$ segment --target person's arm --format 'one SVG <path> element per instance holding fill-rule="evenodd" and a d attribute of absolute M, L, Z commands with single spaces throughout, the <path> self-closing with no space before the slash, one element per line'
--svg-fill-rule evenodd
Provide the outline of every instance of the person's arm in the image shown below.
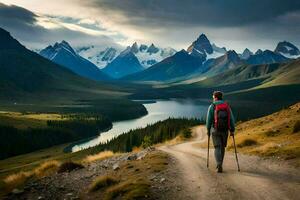
<path fill-rule="evenodd" d="M 235 121 L 234 116 L 230 107 L 230 131 L 232 135 L 234 134 L 235 130 Z"/>
<path fill-rule="evenodd" d="M 213 122 L 213 105 L 210 105 L 208 109 L 207 114 L 206 123 L 207 133 L 210 134 L 210 130 Z"/>

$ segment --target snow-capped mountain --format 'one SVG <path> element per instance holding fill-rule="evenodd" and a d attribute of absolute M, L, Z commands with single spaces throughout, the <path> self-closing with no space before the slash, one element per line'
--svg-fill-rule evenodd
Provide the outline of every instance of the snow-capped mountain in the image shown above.
<path fill-rule="evenodd" d="M 279 53 L 284 56 L 288 58 L 294 59 L 300 57 L 300 52 L 298 48 L 296 46 L 289 42 L 285 41 L 278 43 L 276 48 L 275 48 L 274 52 Z"/>
<path fill-rule="evenodd" d="M 110 76 L 117 79 L 127 75 L 131 74 L 144 70 L 144 69 L 135 55 L 132 51 L 132 47 L 128 47 L 123 51 L 110 63 L 104 68 L 103 67 L 103 72 L 104 72 Z"/>
<path fill-rule="evenodd" d="M 108 47 L 104 49 L 101 47 L 94 46 L 92 45 L 93 46 L 81 47 L 76 49 L 76 52 L 83 57 L 87 59 L 91 62 L 93 63 L 100 68 L 104 68 L 106 66 L 116 58 L 120 52 L 120 49 L 115 47 Z"/>
<path fill-rule="evenodd" d="M 240 58 L 245 60 L 248 59 L 252 54 L 253 56 L 253 52 L 251 52 L 247 47 L 243 52 L 244 53 L 240 54 Z"/>
<path fill-rule="evenodd" d="M 202 61 L 205 61 L 209 59 L 213 59 L 224 55 L 226 52 L 227 51 L 225 47 L 221 48 L 215 45 L 216 44 L 211 44 L 206 35 L 202 34 L 187 48 L 187 53 L 188 51 L 190 55 L 195 56 L 201 58 Z"/>
<path fill-rule="evenodd" d="M 163 60 L 164 59 L 173 55 L 176 53 L 176 50 L 172 48 L 161 48 L 157 47 L 153 44 L 152 44 L 149 46 L 148 46 L 144 44 L 139 45 L 135 42 L 130 48 L 131 50 L 135 55 L 138 59 L 141 65 L 145 68 L 147 68 Z"/>
<path fill-rule="evenodd" d="M 55 43 L 53 46 L 51 45 L 40 51 L 40 55 L 56 63 L 69 69 L 77 74 L 90 79 L 97 80 L 106 80 L 110 79 L 107 75 L 102 72 L 99 68 L 89 61 L 85 59 L 76 53 L 72 47 L 65 41 L 63 39 L 63 41 L 59 43 Z"/>

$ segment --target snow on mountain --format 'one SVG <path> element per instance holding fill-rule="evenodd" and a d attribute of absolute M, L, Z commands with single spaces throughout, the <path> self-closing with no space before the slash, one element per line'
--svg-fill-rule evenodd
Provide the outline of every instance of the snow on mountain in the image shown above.
<path fill-rule="evenodd" d="M 187 51 L 190 55 L 195 56 L 200 58 L 203 62 L 207 60 L 216 58 L 222 56 L 227 52 L 226 48 L 221 48 L 215 45 L 216 44 L 211 44 L 206 35 L 202 34 L 188 47 Z"/>
<path fill-rule="evenodd" d="M 285 41 L 278 43 L 276 48 L 275 48 L 274 52 L 278 53 L 288 58 L 294 59 L 300 57 L 300 52 L 298 48 L 296 46 L 289 42 Z"/>
<path fill-rule="evenodd" d="M 106 66 L 111 62 L 117 57 L 121 50 L 119 48 L 113 47 L 108 47 L 106 48 L 94 46 L 92 45 L 93 46 L 81 47 L 76 49 L 76 52 L 83 57 L 89 60 L 89 61 L 93 63 L 100 68 L 104 68 Z"/>
<path fill-rule="evenodd" d="M 136 42 L 130 47 L 132 54 L 133 52 L 138 59 L 141 65 L 145 68 L 147 68 L 163 60 L 164 59 L 173 55 L 176 53 L 176 50 L 172 48 L 161 48 L 157 47 L 153 44 L 152 44 L 149 46 L 148 46 L 144 44 L 138 45 Z"/>
<path fill-rule="evenodd" d="M 73 48 L 67 42 L 63 40 L 63 41 L 59 43 L 57 42 L 53 45 L 54 46 L 50 45 L 44 49 L 39 52 L 40 55 L 56 63 L 69 69 L 77 74 L 90 79 L 97 80 L 106 80 L 111 79 L 105 74 L 95 65 L 75 52 Z"/>

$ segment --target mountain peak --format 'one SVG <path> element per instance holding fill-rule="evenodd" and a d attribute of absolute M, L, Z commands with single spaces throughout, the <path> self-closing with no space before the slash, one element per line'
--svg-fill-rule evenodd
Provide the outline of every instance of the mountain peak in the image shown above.
<path fill-rule="evenodd" d="M 245 49 L 241 55 L 241 58 L 246 60 L 247 59 L 252 55 L 253 55 L 253 51 L 252 53 L 248 48 L 245 48 Z"/>
<path fill-rule="evenodd" d="M 137 42 L 134 42 L 131 47 L 131 51 L 134 53 L 138 53 L 139 50 Z"/>
<path fill-rule="evenodd" d="M 152 43 L 149 47 L 147 51 L 150 55 L 153 54 L 157 53 L 159 50 L 159 48 L 158 48 Z"/>
<path fill-rule="evenodd" d="M 300 52 L 298 48 L 294 45 L 291 43 L 287 41 L 281 41 L 283 42 L 279 42 L 276 47 L 274 52 L 279 53 L 284 56 L 290 58 L 298 58 L 296 57 L 300 56 Z"/>
<path fill-rule="evenodd" d="M 201 57 L 205 60 L 207 54 L 212 54 L 213 52 L 213 48 L 210 42 L 206 36 L 205 34 L 201 34 L 188 48 L 187 50 L 191 55 Z"/>

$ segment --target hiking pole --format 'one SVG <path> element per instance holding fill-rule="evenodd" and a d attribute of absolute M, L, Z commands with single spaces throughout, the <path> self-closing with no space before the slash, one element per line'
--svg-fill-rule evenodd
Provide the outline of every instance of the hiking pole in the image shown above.
<path fill-rule="evenodd" d="M 240 170 L 238 159 L 236 146 L 235 141 L 234 135 L 232 135 L 235 152 L 235 155 L 238 169 L 239 172 Z"/>
<path fill-rule="evenodd" d="M 208 135 L 208 143 L 207 156 L 207 168 L 209 168 L 209 149 L 210 139 L 210 135 Z"/>

